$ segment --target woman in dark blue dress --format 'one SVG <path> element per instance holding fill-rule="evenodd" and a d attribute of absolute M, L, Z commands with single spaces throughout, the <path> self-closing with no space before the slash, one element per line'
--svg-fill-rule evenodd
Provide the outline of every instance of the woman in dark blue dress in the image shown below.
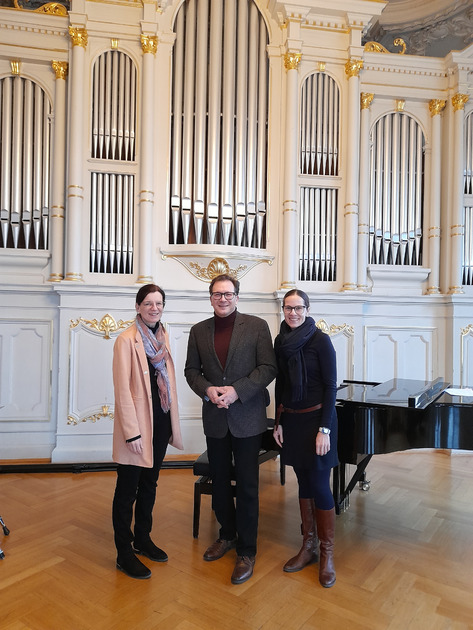
<path fill-rule="evenodd" d="M 316 327 L 315 322 L 309 315 L 310 305 L 308 296 L 302 291 L 294 289 L 285 294 L 283 301 L 284 320 L 281 324 L 279 335 L 275 338 L 275 351 L 278 363 L 278 374 L 276 380 L 277 421 L 274 431 L 274 438 L 281 448 L 282 464 L 293 466 L 298 481 L 303 540 L 301 550 L 284 565 L 284 572 L 295 572 L 319 560 L 319 580 L 323 587 L 332 587 L 336 580 L 333 558 L 335 519 L 335 506 L 330 484 L 331 469 L 338 464 L 337 447 L 337 418 L 335 408 L 337 386 L 336 375 L 336 355 L 329 336 Z"/>

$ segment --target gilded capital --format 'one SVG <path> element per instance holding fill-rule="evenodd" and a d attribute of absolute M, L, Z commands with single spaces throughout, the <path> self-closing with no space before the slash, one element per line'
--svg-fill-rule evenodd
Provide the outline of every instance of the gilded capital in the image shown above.
<path fill-rule="evenodd" d="M 284 56 L 284 63 L 286 70 L 297 70 L 302 57 L 301 53 L 287 52 Z"/>
<path fill-rule="evenodd" d="M 68 62 L 52 61 L 51 63 L 53 70 L 54 70 L 56 79 L 61 79 L 65 80 L 67 78 L 68 70 Z"/>
<path fill-rule="evenodd" d="M 87 30 L 82 27 L 75 27 L 69 26 L 69 34 L 71 38 L 73 46 L 80 46 L 86 49 L 88 42 L 88 37 Z"/>
<path fill-rule="evenodd" d="M 361 60 L 352 58 L 346 62 L 345 67 L 345 72 L 348 79 L 354 77 L 358 77 L 360 71 L 363 67 L 363 61 Z"/>
<path fill-rule="evenodd" d="M 361 93 L 360 96 L 360 102 L 361 110 L 368 109 L 369 109 L 374 98 L 374 94 L 372 93 Z"/>
<path fill-rule="evenodd" d="M 441 113 L 442 112 L 446 105 L 446 101 L 441 99 L 432 99 L 429 103 L 429 110 L 432 118 L 433 117 Z"/>
<path fill-rule="evenodd" d="M 465 94 L 457 94 L 452 97 L 452 105 L 455 112 L 458 111 L 463 110 L 465 105 L 469 99 L 469 96 Z"/>
<path fill-rule="evenodd" d="M 158 41 L 157 36 L 146 35 L 142 34 L 141 39 L 142 50 L 144 54 L 149 53 L 155 55 L 157 51 L 157 47 Z"/>

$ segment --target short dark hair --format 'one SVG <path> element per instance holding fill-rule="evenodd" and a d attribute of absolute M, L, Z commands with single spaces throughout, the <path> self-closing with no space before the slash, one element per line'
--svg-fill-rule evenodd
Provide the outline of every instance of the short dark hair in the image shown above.
<path fill-rule="evenodd" d="M 300 297 L 303 299 L 305 307 L 308 308 L 310 307 L 310 301 L 308 296 L 304 291 L 296 289 L 292 289 L 285 294 L 283 300 L 283 306 L 284 306 L 286 298 L 291 297 L 289 296 L 295 295 Z"/>
<path fill-rule="evenodd" d="M 228 274 L 221 274 L 214 277 L 211 282 L 209 288 L 209 292 L 212 296 L 213 287 L 216 282 L 225 281 L 229 281 L 233 283 L 235 295 L 239 295 L 240 283 L 237 279 L 232 276 Z"/>
<path fill-rule="evenodd" d="M 163 307 L 165 304 L 165 293 L 162 288 L 155 284 L 146 284 L 141 287 L 138 291 L 136 297 L 136 304 L 140 305 L 144 300 L 148 294 L 156 292 L 160 292 L 162 296 L 163 302 Z"/>

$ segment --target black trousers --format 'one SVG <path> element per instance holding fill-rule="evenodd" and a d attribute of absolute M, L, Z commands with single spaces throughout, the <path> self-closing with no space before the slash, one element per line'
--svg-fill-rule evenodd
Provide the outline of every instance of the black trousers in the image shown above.
<path fill-rule="evenodd" d="M 117 470 L 117 479 L 112 510 L 112 517 L 114 532 L 114 538 L 118 556 L 132 553 L 131 545 L 134 540 L 139 543 L 143 543 L 149 540 L 152 527 L 152 514 L 155 502 L 157 482 L 171 434 L 170 415 L 162 413 L 154 420 L 153 445 L 153 468 L 147 468 L 136 466 L 119 464 Z M 132 533 L 133 508 L 134 506 L 134 533 Z"/>
<path fill-rule="evenodd" d="M 223 439 L 206 437 L 210 471 L 212 479 L 212 507 L 220 526 L 219 537 L 226 540 L 237 538 L 236 551 L 239 556 L 255 556 L 257 548 L 257 537 L 259 506 L 259 472 L 258 457 L 261 446 L 262 434 L 246 438 L 235 438 L 229 431 Z M 232 472 L 234 462 L 236 485 L 236 504 L 233 497 L 232 482 Z"/>

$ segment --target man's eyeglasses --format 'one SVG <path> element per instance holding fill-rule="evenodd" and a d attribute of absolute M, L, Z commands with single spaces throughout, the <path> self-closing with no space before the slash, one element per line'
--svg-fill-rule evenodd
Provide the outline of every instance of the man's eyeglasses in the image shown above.
<path fill-rule="evenodd" d="M 211 297 L 217 300 L 219 300 L 223 297 L 228 301 L 232 300 L 236 294 L 235 292 L 227 292 L 223 293 L 219 292 L 212 292 Z"/>
<path fill-rule="evenodd" d="M 283 306 L 283 311 L 288 314 L 290 314 L 293 310 L 298 314 L 302 314 L 304 310 L 306 307 L 303 305 L 298 305 L 296 306 Z"/>

